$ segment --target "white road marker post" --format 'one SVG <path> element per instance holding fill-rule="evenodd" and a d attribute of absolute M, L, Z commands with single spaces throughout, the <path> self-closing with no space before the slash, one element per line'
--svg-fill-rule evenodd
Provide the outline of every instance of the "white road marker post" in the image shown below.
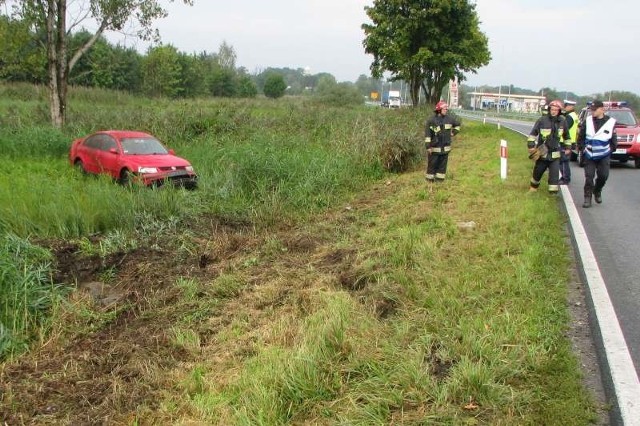
<path fill-rule="evenodd" d="M 487 118 L 486 112 L 483 117 L 483 125 L 486 124 L 486 116 Z"/>
<path fill-rule="evenodd" d="M 500 175 L 502 180 L 506 180 L 507 176 L 507 159 L 508 155 L 507 148 L 507 141 L 505 140 L 501 140 L 500 143 Z"/>
<path fill-rule="evenodd" d="M 497 125 L 497 129 L 500 130 L 501 128 L 500 118 L 499 120 L 498 118 Z"/>

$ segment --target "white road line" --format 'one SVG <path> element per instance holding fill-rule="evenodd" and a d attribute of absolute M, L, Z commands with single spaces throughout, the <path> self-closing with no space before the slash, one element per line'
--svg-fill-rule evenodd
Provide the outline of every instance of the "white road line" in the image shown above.
<path fill-rule="evenodd" d="M 604 281 L 601 274 L 587 236 L 569 190 L 566 186 L 561 186 L 563 198 L 570 221 L 579 254 L 581 258 L 584 272 L 591 297 L 598 326 L 602 337 L 604 349 L 616 396 L 621 418 L 625 426 L 640 426 L 640 383 L 620 326 L 619 321 L 614 310 Z"/>

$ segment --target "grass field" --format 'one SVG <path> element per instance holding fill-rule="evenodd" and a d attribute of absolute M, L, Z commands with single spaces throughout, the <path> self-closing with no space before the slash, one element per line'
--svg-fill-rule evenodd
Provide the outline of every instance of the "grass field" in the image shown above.
<path fill-rule="evenodd" d="M 116 94 L 80 91 L 72 96 L 69 128 L 59 133 L 46 128 L 45 118 L 28 123 L 24 117 L 44 108 L 37 96 L 16 95 L 32 88 L 12 87 L 13 97 L 0 100 L 0 151 L 19 171 L 4 169 L 0 175 L 0 226 L 4 243 L 0 252 L 4 273 L 0 296 L 1 350 L 6 360 L 0 367 L 0 418 L 10 423 L 207 424 L 402 424 L 581 425 L 596 421 L 596 408 L 589 391 L 582 387 L 579 367 L 565 334 L 569 319 L 566 303 L 570 259 L 564 220 L 555 197 L 527 192 L 530 167 L 523 136 L 466 121 L 451 154 L 447 182 L 428 186 L 422 170 L 422 126 L 428 110 L 339 109 L 294 99 L 178 102 L 139 100 Z M 70 139 L 95 129 L 125 127 L 151 131 L 192 162 L 202 177 L 199 191 L 126 189 L 107 180 L 78 177 L 64 161 Z M 509 179 L 499 180 L 499 139 L 510 141 Z"/>

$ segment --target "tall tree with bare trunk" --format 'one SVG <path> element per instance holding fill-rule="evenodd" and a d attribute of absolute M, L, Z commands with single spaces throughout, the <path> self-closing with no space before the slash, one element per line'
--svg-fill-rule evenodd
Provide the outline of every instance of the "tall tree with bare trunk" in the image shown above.
<path fill-rule="evenodd" d="M 28 22 L 34 30 L 35 34 L 46 32 L 46 41 L 42 47 L 46 50 L 51 122 L 56 127 L 60 128 L 64 126 L 66 119 L 68 76 L 76 63 L 95 43 L 105 31 L 125 32 L 127 28 L 133 28 L 132 35 L 144 40 L 159 41 L 159 32 L 153 26 L 154 20 L 166 17 L 168 13 L 161 5 L 159 0 L 84 0 L 72 1 L 74 20 L 68 23 L 69 12 L 67 0 L 0 0 L 0 5 L 7 3 L 11 4 L 14 15 Z M 73 52 L 68 51 L 68 40 L 74 28 L 90 20 L 97 23 L 97 28 L 90 38 Z M 182 0 L 183 4 L 192 5 L 194 0 Z"/>

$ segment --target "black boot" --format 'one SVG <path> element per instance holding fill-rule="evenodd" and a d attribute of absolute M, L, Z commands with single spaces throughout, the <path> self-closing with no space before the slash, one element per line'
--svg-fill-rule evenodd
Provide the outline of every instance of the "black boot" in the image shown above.
<path fill-rule="evenodd" d="M 594 196 L 596 203 L 601 204 L 602 202 L 602 198 L 601 193 L 599 190 L 598 192 L 594 192 Z"/>
<path fill-rule="evenodd" d="M 582 206 L 584 208 L 590 208 L 592 205 L 592 198 L 589 194 L 589 196 L 585 196 L 584 202 Z"/>

